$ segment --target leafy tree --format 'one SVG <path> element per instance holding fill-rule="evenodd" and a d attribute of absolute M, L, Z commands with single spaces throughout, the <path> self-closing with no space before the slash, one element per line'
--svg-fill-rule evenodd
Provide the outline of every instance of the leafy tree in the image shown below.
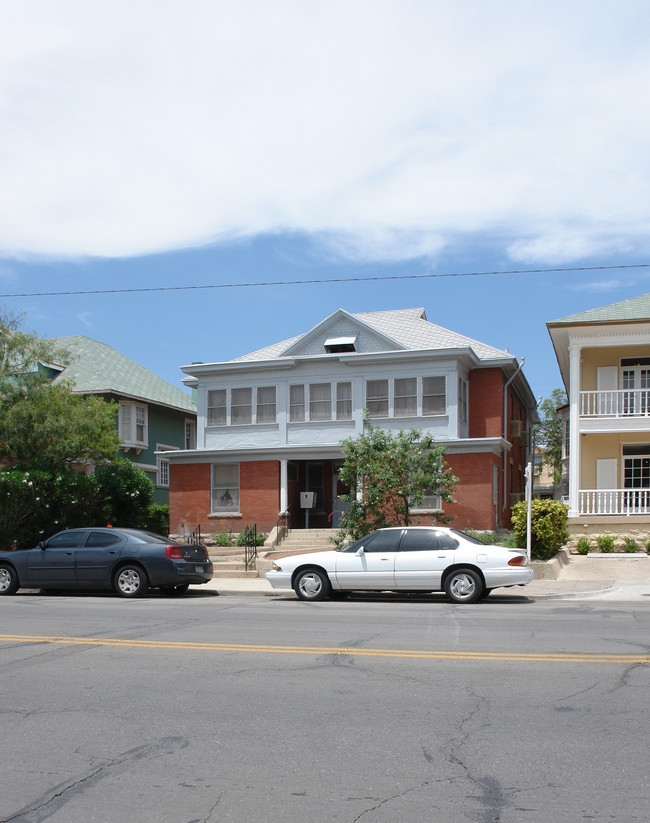
<path fill-rule="evenodd" d="M 101 489 L 102 496 L 110 505 L 109 517 L 111 525 L 117 527 L 146 528 L 149 521 L 150 507 L 152 503 L 154 486 L 145 473 L 126 458 L 118 458 L 110 464 L 98 466 L 94 476 Z"/>
<path fill-rule="evenodd" d="M 73 394 L 71 385 L 64 383 L 53 385 L 42 365 L 55 361 L 66 362 L 67 354 L 35 335 L 21 330 L 22 316 L 0 307 L 0 457 L 24 468 L 38 468 L 58 470 L 64 465 L 88 461 L 99 462 L 112 459 L 117 455 L 120 440 L 115 425 L 116 406 L 96 397 Z"/>
<path fill-rule="evenodd" d="M 53 346 L 51 342 L 40 338 L 33 333 L 24 331 L 22 327 L 24 315 L 13 311 L 0 305 L 0 398 L 9 393 L 13 394 L 18 390 L 26 391 L 34 383 L 46 379 L 40 364 L 56 362 L 60 364 L 67 362 L 66 352 Z"/>
<path fill-rule="evenodd" d="M 543 461 L 553 472 L 554 485 L 558 485 L 561 479 L 562 455 L 563 422 L 559 415 L 558 409 L 567 404 L 567 397 L 564 391 L 560 389 L 554 389 L 549 397 L 540 404 L 541 420 L 538 435 L 538 442 L 543 451 Z"/>
<path fill-rule="evenodd" d="M 350 488 L 349 494 L 342 496 L 352 503 L 342 522 L 341 540 L 346 534 L 356 539 L 379 528 L 395 525 L 409 525 L 412 521 L 412 509 L 417 507 L 427 495 L 439 495 L 444 502 L 454 503 L 453 491 L 458 481 L 444 461 L 445 448 L 435 444 L 430 436 L 417 429 L 406 430 L 395 433 L 366 422 L 364 432 L 355 438 L 350 438 L 342 442 L 345 463 L 340 472 L 340 480 Z M 439 514 L 436 519 L 447 522 L 449 518 Z"/>
<path fill-rule="evenodd" d="M 58 468 L 71 463 L 101 462 L 113 459 L 117 455 L 120 440 L 115 426 L 116 404 L 107 402 L 98 397 L 74 394 L 66 384 L 53 385 L 45 382 L 32 383 L 28 391 L 10 392 L 0 407 L 0 456 L 26 468 Z"/>

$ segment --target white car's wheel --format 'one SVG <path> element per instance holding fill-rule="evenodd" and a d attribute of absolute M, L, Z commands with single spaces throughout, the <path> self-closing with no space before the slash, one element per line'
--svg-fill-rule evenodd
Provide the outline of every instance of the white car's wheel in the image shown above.
<path fill-rule="evenodd" d="M 300 571 L 296 576 L 294 580 L 294 590 L 296 594 L 301 600 L 310 601 L 322 600 L 330 594 L 331 588 L 329 580 L 325 572 L 313 568 Z"/>
<path fill-rule="evenodd" d="M 483 592 L 483 584 L 479 575 L 471 569 L 457 569 L 450 573 L 445 580 L 445 592 L 449 600 L 458 603 L 471 603 L 480 599 Z"/>

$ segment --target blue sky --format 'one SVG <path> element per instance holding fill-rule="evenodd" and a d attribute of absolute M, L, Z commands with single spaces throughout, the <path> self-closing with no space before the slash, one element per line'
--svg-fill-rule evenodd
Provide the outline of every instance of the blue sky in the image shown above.
<path fill-rule="evenodd" d="M 26 313 L 25 325 L 44 336 L 84 334 L 107 343 L 178 385 L 184 363 L 228 359 L 305 331 L 341 306 L 352 312 L 423 306 L 430 321 L 526 358 L 525 372 L 535 394 L 547 396 L 561 381 L 545 324 L 548 320 L 650 292 L 650 268 L 624 268 L 650 261 L 649 145 L 650 18 L 647 2 L 494 0 L 333 2 L 151 0 L 26 0 L 4 7 L 0 42 L 0 294 L 0 303 Z M 29 296 L 38 293 L 279 282 L 296 284 L 91 295 Z M 580 267 L 585 271 L 437 278 L 428 275 Z"/>

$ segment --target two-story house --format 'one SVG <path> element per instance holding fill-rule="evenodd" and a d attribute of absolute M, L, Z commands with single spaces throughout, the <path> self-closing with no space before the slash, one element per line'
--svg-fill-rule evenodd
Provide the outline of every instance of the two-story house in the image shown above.
<path fill-rule="evenodd" d="M 275 526 L 279 513 L 289 512 L 292 527 L 336 527 L 345 508 L 338 474 L 343 460 L 341 441 L 362 433 L 366 409 L 373 423 L 392 430 L 421 428 L 446 447 L 448 464 L 460 480 L 456 504 L 443 507 L 456 526 L 490 529 L 509 525 L 510 505 L 523 495 L 527 426 L 535 412 L 534 398 L 515 356 L 428 322 L 423 308 L 353 314 L 340 309 L 306 333 L 229 361 L 184 366 L 185 382 L 196 389 L 198 406 L 197 449 L 170 453 L 170 525 L 172 532 L 189 531 L 199 525 L 202 531 L 240 531 L 252 522 L 266 532 Z M 429 523 L 442 508 L 440 499 L 430 495 L 421 506 L 420 522 Z M 305 510 L 303 491 L 312 494 L 313 507 Z"/>
<path fill-rule="evenodd" d="M 67 352 L 69 359 L 68 365 L 42 364 L 42 370 L 54 381 L 71 381 L 74 393 L 98 395 L 119 404 L 116 422 L 121 440 L 121 452 L 146 473 L 154 484 L 154 502 L 164 504 L 169 502 L 169 464 L 167 453 L 175 450 L 193 448 L 196 443 L 196 404 L 187 392 L 173 385 L 106 344 L 84 336 L 57 337 L 51 341 L 56 347 Z"/>
<path fill-rule="evenodd" d="M 650 294 L 642 296 L 569 316 L 547 324 L 569 400 L 566 415 L 564 447 L 564 475 L 568 481 L 569 526 L 578 531 L 628 530 L 631 526 L 650 527 Z"/>

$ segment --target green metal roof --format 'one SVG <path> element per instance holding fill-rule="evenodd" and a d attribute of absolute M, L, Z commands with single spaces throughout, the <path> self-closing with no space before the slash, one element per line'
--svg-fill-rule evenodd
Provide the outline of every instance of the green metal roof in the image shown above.
<path fill-rule="evenodd" d="M 594 323 L 631 321 L 641 321 L 650 319 L 650 293 L 641 296 L 605 306 L 571 315 L 567 317 L 552 321 L 547 325 L 560 324 Z"/>
<path fill-rule="evenodd" d="M 74 382 L 74 391 L 79 393 L 112 394 L 123 396 L 196 414 L 196 405 L 190 395 L 161 378 L 108 345 L 84 336 L 69 336 L 56 338 L 51 341 L 57 348 L 68 350 L 70 361 L 61 374 L 57 376 L 53 382 L 68 380 Z"/>

